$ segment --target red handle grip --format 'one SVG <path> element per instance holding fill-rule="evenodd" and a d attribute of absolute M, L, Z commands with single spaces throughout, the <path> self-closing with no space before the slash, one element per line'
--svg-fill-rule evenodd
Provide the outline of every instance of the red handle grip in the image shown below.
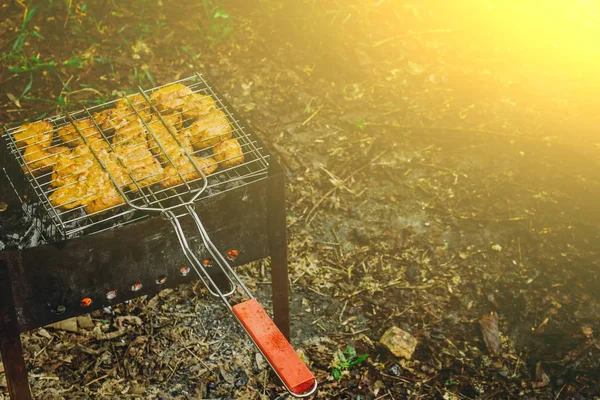
<path fill-rule="evenodd" d="M 294 394 L 300 395 L 305 393 L 313 387 L 315 383 L 315 377 L 307 367 L 255 298 L 241 303 L 237 304 L 232 307 L 233 312 L 265 356 L 275 371 L 290 391 Z"/>

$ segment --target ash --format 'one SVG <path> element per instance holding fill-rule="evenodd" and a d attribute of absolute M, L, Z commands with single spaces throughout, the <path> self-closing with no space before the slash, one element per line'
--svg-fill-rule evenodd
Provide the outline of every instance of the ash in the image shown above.
<path fill-rule="evenodd" d="M 49 224 L 44 224 L 41 218 L 37 217 L 39 204 L 22 204 L 21 208 L 16 208 L 10 209 L 0 214 L 0 250 L 19 250 L 39 246 L 47 243 L 46 237 L 50 237 L 51 229 Z"/>

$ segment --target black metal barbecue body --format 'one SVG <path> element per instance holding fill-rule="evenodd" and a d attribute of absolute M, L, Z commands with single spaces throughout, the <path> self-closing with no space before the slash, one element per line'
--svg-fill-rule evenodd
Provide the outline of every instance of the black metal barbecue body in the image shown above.
<path fill-rule="evenodd" d="M 94 234 L 59 240 L 35 247 L 16 250 L 0 251 L 0 348 L 3 358 L 11 396 L 17 399 L 30 398 L 19 335 L 23 332 L 141 296 L 154 294 L 162 289 L 197 279 L 190 269 L 170 222 L 156 214 L 140 215 L 144 212 L 136 212 L 132 222 L 112 229 L 108 227 Z M 289 294 L 283 171 L 260 140 L 226 101 L 215 92 L 232 117 L 242 124 L 246 134 L 261 148 L 261 152 L 269 158 L 267 173 L 263 178 L 244 185 L 215 192 L 198 200 L 194 206 L 215 245 L 223 251 L 236 250 L 238 254 L 234 264 L 239 265 L 271 256 L 274 317 L 274 322 L 289 340 Z M 0 141 L 0 201 L 9 204 L 6 213 L 22 208 L 22 203 L 34 197 L 31 186 L 3 137 Z M 182 226 L 189 232 L 195 231 L 192 218 L 181 219 Z M 225 282 L 219 268 L 209 271 L 216 281 Z M 198 234 L 189 238 L 196 247 L 203 246 Z M 48 218 L 42 209 L 40 219 Z"/>

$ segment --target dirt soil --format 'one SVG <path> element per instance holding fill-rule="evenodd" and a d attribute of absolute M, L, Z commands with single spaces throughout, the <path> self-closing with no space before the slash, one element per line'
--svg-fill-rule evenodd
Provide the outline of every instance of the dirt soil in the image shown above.
<path fill-rule="evenodd" d="M 200 72 L 223 93 L 274 152 L 285 169 L 292 297 L 292 342 L 321 381 L 317 399 L 507 399 L 591 399 L 600 397 L 600 348 L 599 179 L 598 98 L 586 70 L 578 74 L 535 57 L 525 58 L 525 50 L 445 17 L 445 10 L 423 1 L 338 2 L 196 1 L 24 1 L 0 4 L 0 121 L 8 126 L 114 98 L 121 93 L 165 83 Z M 39 399 L 204 398 L 267 399 L 286 398 L 285 393 L 227 311 L 197 285 L 187 285 L 94 314 L 73 332 L 48 327 L 22 335 L 32 391 Z M 385 331 L 395 325 L 419 340 L 411 359 L 396 357 L 378 342 Z M 270 306 L 269 261 L 241 267 L 240 274 L 269 310 Z M 350 346 L 367 359 L 348 368 L 339 354 Z M 481 317 L 497 319 L 497 332 L 482 332 Z M 6 380 L 0 367 L 0 399 L 7 396 Z M 497 351 L 484 340 L 484 333 L 500 339 Z"/>

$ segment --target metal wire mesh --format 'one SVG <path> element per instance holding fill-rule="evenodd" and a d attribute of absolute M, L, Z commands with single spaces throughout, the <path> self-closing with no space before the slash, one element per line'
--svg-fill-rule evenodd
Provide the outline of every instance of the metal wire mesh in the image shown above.
<path fill-rule="evenodd" d="M 28 126 L 6 130 L 5 140 L 10 152 L 15 156 L 39 200 L 58 232 L 58 239 L 99 232 L 146 218 L 149 214 L 144 208 L 159 209 L 172 208 L 189 200 L 190 196 L 202 191 L 199 200 L 267 178 L 268 157 L 262 148 L 200 74 L 195 76 L 151 89 L 84 110 L 51 118 L 35 132 Z M 225 151 L 224 140 L 237 151 L 233 153 Z M 170 88 L 182 88 L 169 95 Z"/>

